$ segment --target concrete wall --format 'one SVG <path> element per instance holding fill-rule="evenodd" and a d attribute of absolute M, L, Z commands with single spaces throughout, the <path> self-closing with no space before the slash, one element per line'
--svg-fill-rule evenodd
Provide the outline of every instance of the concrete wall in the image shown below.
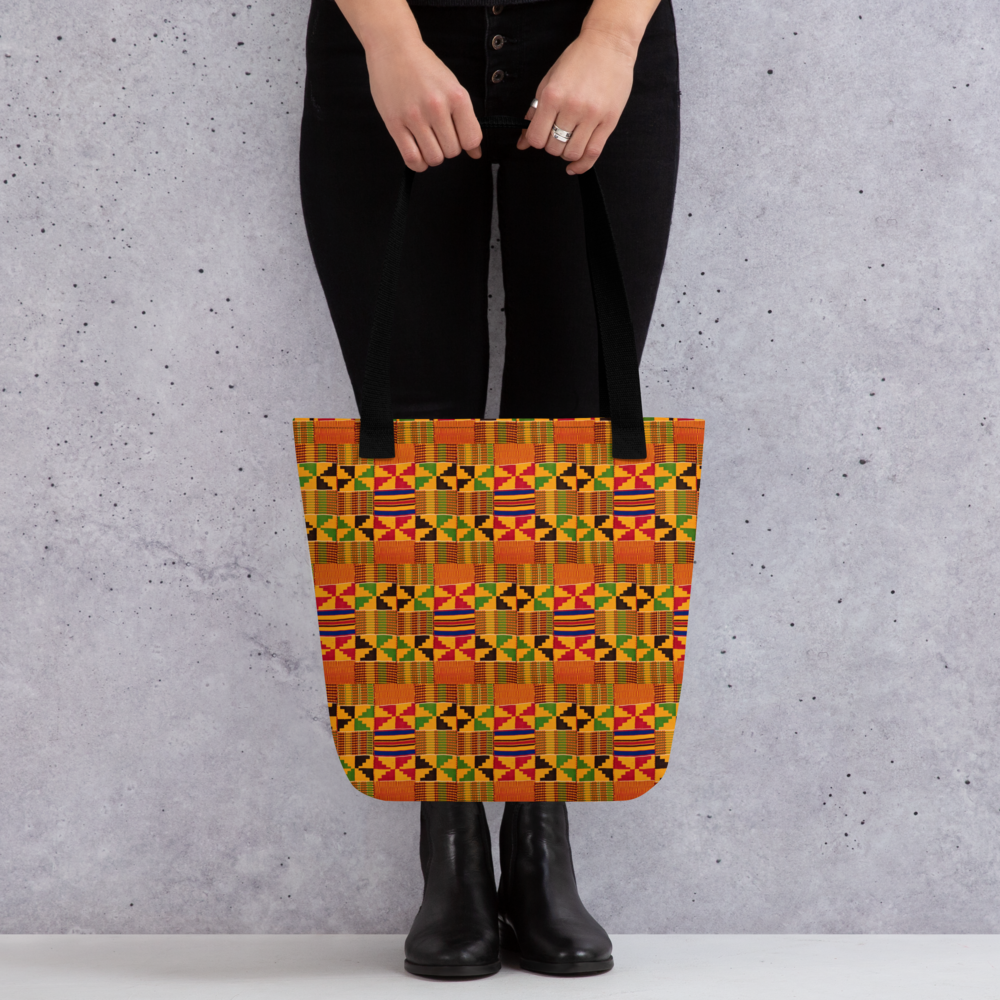
<path fill-rule="evenodd" d="M 634 803 L 571 808 L 583 895 L 612 931 L 1000 932 L 997 622 L 998 231 L 997 22 L 991 3 L 680 0 L 677 7 L 682 65 L 683 149 L 674 231 L 643 377 L 647 412 L 708 419 L 704 491 L 686 682 L 670 773 L 661 788 Z M 404 931 L 418 902 L 415 807 L 366 802 L 343 779 L 328 729 L 291 437 L 291 417 L 355 412 L 300 219 L 296 161 L 306 3 L 93 3 L 5 1 L 0 16 L 0 123 L 3 319 L 0 336 L 0 930 L 7 932 Z"/>

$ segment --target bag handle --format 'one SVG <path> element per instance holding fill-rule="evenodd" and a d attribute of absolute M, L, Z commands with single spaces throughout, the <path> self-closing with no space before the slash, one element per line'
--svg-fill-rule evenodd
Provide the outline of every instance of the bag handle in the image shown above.
<path fill-rule="evenodd" d="M 595 167 L 579 176 L 583 206 L 587 255 L 599 335 L 600 416 L 612 420 L 612 456 L 621 459 L 643 459 L 647 454 L 634 333 L 613 233 Z M 406 168 L 398 191 L 389 229 L 369 339 L 360 405 L 360 455 L 384 459 L 395 455 L 391 377 L 392 341 L 392 316 L 402 263 L 404 236 L 415 172 Z M 481 128 L 525 128 L 528 120 L 498 116 L 481 119 Z"/>

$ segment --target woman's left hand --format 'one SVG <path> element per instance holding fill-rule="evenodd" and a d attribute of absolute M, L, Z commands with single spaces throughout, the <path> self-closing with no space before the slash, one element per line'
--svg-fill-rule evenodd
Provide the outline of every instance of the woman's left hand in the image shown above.
<path fill-rule="evenodd" d="M 518 149 L 537 148 L 568 161 L 567 174 L 580 174 L 590 169 L 598 159 L 608 138 L 616 126 L 630 94 L 636 50 L 622 39 L 602 32 L 585 30 L 565 50 L 540 83 L 536 93 L 538 107 L 529 109 L 525 116 L 531 123 L 518 140 Z M 568 142 L 562 143 L 553 136 L 553 125 L 573 133 Z"/>

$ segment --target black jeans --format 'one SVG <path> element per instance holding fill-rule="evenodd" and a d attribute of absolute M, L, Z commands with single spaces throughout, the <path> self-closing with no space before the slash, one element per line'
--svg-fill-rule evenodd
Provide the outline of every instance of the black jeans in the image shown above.
<path fill-rule="evenodd" d="M 497 191 L 505 295 L 506 349 L 500 411 L 502 417 L 570 417 L 599 415 L 597 332 L 585 250 L 579 180 L 565 174 L 566 162 L 541 150 L 516 150 L 517 130 L 488 130 L 481 161 L 462 154 L 415 177 L 394 328 L 393 400 L 396 417 L 483 417 L 489 363 L 487 284 L 493 189 L 491 162 L 498 163 Z M 300 160 L 302 201 L 307 234 L 356 396 L 360 396 L 368 334 L 391 210 L 405 166 L 372 101 L 363 49 L 333 0 L 313 0 L 307 32 L 307 68 Z M 640 353 L 645 340 L 665 256 L 676 181 L 679 134 L 679 99 L 677 53 L 671 0 L 662 0 L 639 48 L 631 97 L 597 164 L 619 252 Z M 423 38 L 469 91 L 477 116 L 524 116 L 542 77 L 577 34 L 589 5 L 581 0 L 542 0 L 536 3 L 507 6 L 495 15 L 489 7 L 414 7 Z M 489 42 L 496 33 L 507 39 L 498 51 Z"/>

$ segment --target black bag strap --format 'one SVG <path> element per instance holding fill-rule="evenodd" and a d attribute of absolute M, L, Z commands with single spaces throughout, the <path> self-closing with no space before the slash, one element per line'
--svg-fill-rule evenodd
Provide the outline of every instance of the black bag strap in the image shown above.
<path fill-rule="evenodd" d="M 584 213 L 587 256 L 599 333 L 599 361 L 601 389 L 601 417 L 610 418 L 612 426 L 612 453 L 618 459 L 645 459 L 646 448 L 638 365 L 634 334 L 614 237 L 595 167 L 579 176 Z M 392 318 L 402 261 L 404 237 L 415 172 L 406 168 L 398 191 L 388 233 L 369 340 L 359 411 L 361 416 L 360 455 L 371 458 L 388 458 L 395 454 L 391 376 L 392 344 Z M 496 116 L 481 120 L 481 128 L 524 128 L 528 123 L 517 118 Z"/>

